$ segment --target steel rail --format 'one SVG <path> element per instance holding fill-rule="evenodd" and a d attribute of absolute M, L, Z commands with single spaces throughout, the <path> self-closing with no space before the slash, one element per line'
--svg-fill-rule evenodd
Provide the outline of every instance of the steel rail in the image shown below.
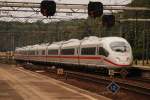
<path fill-rule="evenodd" d="M 132 81 L 132 80 L 135 81 L 146 83 L 150 83 L 150 79 L 146 78 L 139 78 L 135 77 L 137 78 L 126 78 L 128 79 Z"/>
<path fill-rule="evenodd" d="M 147 21 L 145 22 L 150 22 L 150 19 L 137 19 L 130 18 L 126 19 L 122 19 L 118 21 L 123 22 L 133 22 L 137 21 L 142 22 Z"/>
<path fill-rule="evenodd" d="M 91 82 L 98 83 L 102 84 L 107 85 L 111 82 L 113 81 L 120 85 L 121 88 L 127 90 L 135 92 L 146 95 L 150 95 L 150 84 L 148 87 L 147 84 L 149 83 L 142 84 L 144 83 L 140 83 L 136 81 L 131 81 L 130 79 L 130 81 L 125 79 L 113 78 L 103 77 L 105 76 L 101 77 L 103 76 L 94 75 L 84 74 L 86 73 L 82 74 L 84 73 L 74 72 L 66 71 L 66 72 L 68 76 L 68 77 L 75 78 Z"/>
<path fill-rule="evenodd" d="M 84 73 L 78 72 L 68 71 L 64 71 L 65 75 L 64 73 L 65 79 L 73 78 L 83 80 L 87 82 L 90 82 L 98 84 L 102 84 L 106 86 L 110 84 L 112 81 L 118 84 L 121 88 L 126 90 L 129 91 L 135 92 L 140 94 L 149 95 L 150 95 L 150 84 L 146 82 L 142 81 L 142 82 L 140 81 L 128 79 L 124 79 L 109 77 L 102 76 L 91 74 Z M 46 71 L 55 73 L 58 71 L 55 69 L 50 69 L 49 71 L 49 69 Z M 29 68 L 31 68 L 30 66 Z"/>

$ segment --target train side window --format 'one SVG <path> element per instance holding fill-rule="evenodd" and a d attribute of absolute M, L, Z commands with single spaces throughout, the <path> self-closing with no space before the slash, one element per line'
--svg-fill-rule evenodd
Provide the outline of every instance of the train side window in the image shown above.
<path fill-rule="evenodd" d="M 81 55 L 95 55 L 96 53 L 96 47 L 89 47 L 87 48 L 82 48 L 81 51 Z"/>
<path fill-rule="evenodd" d="M 108 57 L 109 54 L 108 51 L 106 51 L 103 47 L 99 47 L 99 51 L 98 54 L 101 55 Z"/>
<path fill-rule="evenodd" d="M 34 55 L 37 55 L 37 51 L 34 51 Z"/>
<path fill-rule="evenodd" d="M 33 51 L 29 51 L 29 55 L 33 55 L 35 53 Z"/>
<path fill-rule="evenodd" d="M 40 50 L 38 50 L 38 55 L 42 55 L 42 51 Z"/>
<path fill-rule="evenodd" d="M 24 55 L 24 51 L 22 51 L 23 56 Z"/>
<path fill-rule="evenodd" d="M 58 50 L 48 50 L 48 55 L 58 55 Z"/>
<path fill-rule="evenodd" d="M 45 50 L 42 50 L 42 55 L 45 55 Z"/>
<path fill-rule="evenodd" d="M 31 51 L 29 51 L 29 55 L 31 55 Z"/>
<path fill-rule="evenodd" d="M 31 55 L 35 55 L 35 51 L 31 51 Z"/>
<path fill-rule="evenodd" d="M 27 53 L 28 52 L 24 51 L 24 55 L 27 55 Z"/>
<path fill-rule="evenodd" d="M 61 55 L 74 55 L 75 49 L 62 49 L 61 51 Z"/>
<path fill-rule="evenodd" d="M 76 49 L 76 54 L 79 55 L 79 50 L 81 49 L 77 48 Z"/>

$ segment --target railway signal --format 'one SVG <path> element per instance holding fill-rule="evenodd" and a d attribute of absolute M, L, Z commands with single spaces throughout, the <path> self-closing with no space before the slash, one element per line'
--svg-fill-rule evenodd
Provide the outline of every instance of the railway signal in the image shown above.
<path fill-rule="evenodd" d="M 114 82 L 112 82 L 107 86 L 107 90 L 112 92 L 114 94 L 118 92 L 120 88 L 120 86 Z"/>
<path fill-rule="evenodd" d="M 89 16 L 94 18 L 99 17 L 103 14 L 103 4 L 100 2 L 89 2 L 88 7 L 88 14 Z"/>
<path fill-rule="evenodd" d="M 64 73 L 64 69 L 60 68 L 58 68 L 57 71 L 57 75 L 63 75 Z"/>
<path fill-rule="evenodd" d="M 107 14 L 109 15 L 103 15 L 102 20 L 102 25 L 107 27 L 111 27 L 115 25 L 115 16 L 111 14 Z"/>
<path fill-rule="evenodd" d="M 114 76 L 115 73 L 114 70 L 109 70 L 109 73 L 108 73 L 110 76 Z"/>
<path fill-rule="evenodd" d="M 121 76 L 124 78 L 128 75 L 128 71 L 126 69 L 122 69 L 120 72 Z"/>
<path fill-rule="evenodd" d="M 40 5 L 40 9 L 42 10 L 40 10 L 43 16 L 48 16 L 46 17 L 50 16 L 54 16 L 54 15 L 56 11 L 56 5 L 55 1 L 45 0 L 43 0 Z"/>

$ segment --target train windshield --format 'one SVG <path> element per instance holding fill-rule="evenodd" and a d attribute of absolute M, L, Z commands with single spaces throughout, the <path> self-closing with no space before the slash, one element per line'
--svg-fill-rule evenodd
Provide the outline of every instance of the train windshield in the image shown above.
<path fill-rule="evenodd" d="M 121 53 L 125 52 L 129 52 L 129 46 L 124 42 L 112 42 L 110 45 L 111 49 L 116 52 L 123 52 Z"/>

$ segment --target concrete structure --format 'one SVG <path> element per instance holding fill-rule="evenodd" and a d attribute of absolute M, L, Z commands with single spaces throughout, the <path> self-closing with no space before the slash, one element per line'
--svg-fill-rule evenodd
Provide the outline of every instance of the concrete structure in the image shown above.
<path fill-rule="evenodd" d="M 0 90 L 1 88 L 0 95 L 0 99 L 3 100 L 43 100 L 111 100 L 105 97 L 92 93 L 67 84 L 56 80 L 46 76 L 33 72 L 19 68 L 14 67 L 16 66 L 5 65 L 0 64 Z"/>

